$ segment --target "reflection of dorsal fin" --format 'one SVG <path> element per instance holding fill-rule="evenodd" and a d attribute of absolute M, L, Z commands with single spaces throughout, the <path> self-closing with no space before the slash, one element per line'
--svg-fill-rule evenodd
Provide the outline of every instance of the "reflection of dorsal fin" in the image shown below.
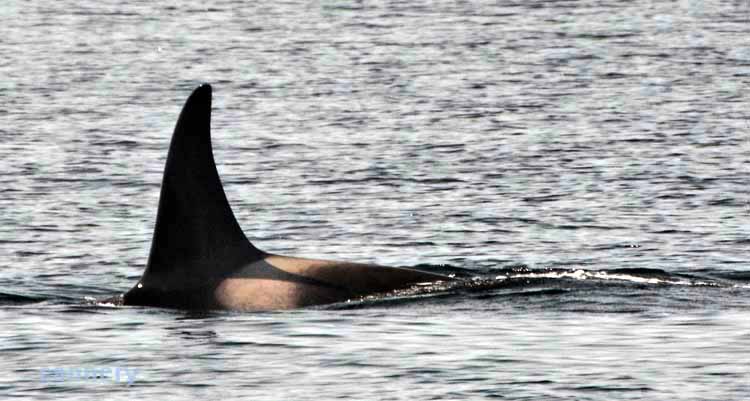
<path fill-rule="evenodd" d="M 261 258 L 264 254 L 254 247 L 245 236 L 234 216 L 223 189 L 213 158 L 210 135 L 210 125 L 212 92 L 210 84 L 203 84 L 193 91 L 183 108 L 173 134 L 164 172 L 156 222 L 148 264 L 142 279 L 147 282 L 158 277 L 163 285 L 191 283 L 195 284 L 220 278 L 243 265 Z"/>

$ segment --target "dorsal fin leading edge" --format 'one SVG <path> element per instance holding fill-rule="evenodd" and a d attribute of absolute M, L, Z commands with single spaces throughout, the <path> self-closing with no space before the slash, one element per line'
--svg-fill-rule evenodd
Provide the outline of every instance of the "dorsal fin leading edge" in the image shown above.
<path fill-rule="evenodd" d="M 164 172 L 156 222 L 148 263 L 143 278 L 147 281 L 149 276 L 156 276 L 169 282 L 179 281 L 199 282 L 208 279 L 215 279 L 245 264 L 263 257 L 263 253 L 253 246 L 244 234 L 234 216 L 223 189 L 216 167 L 211 146 L 210 127 L 212 91 L 210 84 L 203 84 L 193 91 L 182 110 L 173 133 Z"/>

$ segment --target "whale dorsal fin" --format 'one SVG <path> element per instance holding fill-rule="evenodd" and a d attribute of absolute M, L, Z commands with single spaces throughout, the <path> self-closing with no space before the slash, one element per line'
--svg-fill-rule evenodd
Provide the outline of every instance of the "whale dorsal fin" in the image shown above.
<path fill-rule="evenodd" d="M 183 286 L 220 278 L 243 265 L 262 258 L 264 253 L 255 248 L 245 236 L 231 209 L 221 183 L 213 156 L 210 135 L 212 89 L 210 85 L 204 84 L 193 91 L 183 107 L 172 136 L 163 177 L 156 221 L 148 263 L 142 281 L 162 281 L 158 286 Z"/>

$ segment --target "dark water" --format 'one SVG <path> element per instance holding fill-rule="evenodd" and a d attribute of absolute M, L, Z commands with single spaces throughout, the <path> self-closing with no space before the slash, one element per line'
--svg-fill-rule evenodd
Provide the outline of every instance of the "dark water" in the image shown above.
<path fill-rule="evenodd" d="M 0 6 L 0 156 L 0 393 L 4 399 L 406 399 L 500 399 L 663 400 L 746 399 L 750 396 L 750 189 L 750 99 L 749 3 L 742 1 L 277 2 L 256 6 L 237 1 L 150 2 L 8 1 Z M 228 196 L 246 233 L 264 250 L 285 254 L 423 268 L 466 276 L 471 285 L 289 312 L 195 314 L 168 310 L 97 306 L 85 299 L 112 295 L 130 288 L 144 269 L 169 137 L 184 98 L 200 81 L 214 84 L 214 148 Z M 134 382 L 83 379 L 43 380 L 44 368 L 137 368 Z"/>

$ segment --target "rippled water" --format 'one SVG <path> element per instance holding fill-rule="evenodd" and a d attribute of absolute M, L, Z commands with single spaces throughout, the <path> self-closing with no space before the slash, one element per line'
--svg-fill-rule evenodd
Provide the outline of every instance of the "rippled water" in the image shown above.
<path fill-rule="evenodd" d="M 749 271 L 750 73 L 750 6 L 746 1 L 286 2 L 255 6 L 238 1 L 110 2 L 8 0 L 0 8 L 0 339 L 0 394 L 9 399 L 352 399 L 746 399 L 750 393 L 750 275 Z M 162 309 L 95 306 L 85 300 L 124 292 L 140 277 L 146 260 L 169 137 L 184 99 L 200 81 L 214 84 L 213 146 L 228 196 L 243 229 L 261 249 L 283 254 L 424 268 L 455 273 L 477 285 L 288 312 L 196 314 Z M 43 368 L 120 367 L 138 370 L 132 385 L 110 380 L 41 380 Z"/>

